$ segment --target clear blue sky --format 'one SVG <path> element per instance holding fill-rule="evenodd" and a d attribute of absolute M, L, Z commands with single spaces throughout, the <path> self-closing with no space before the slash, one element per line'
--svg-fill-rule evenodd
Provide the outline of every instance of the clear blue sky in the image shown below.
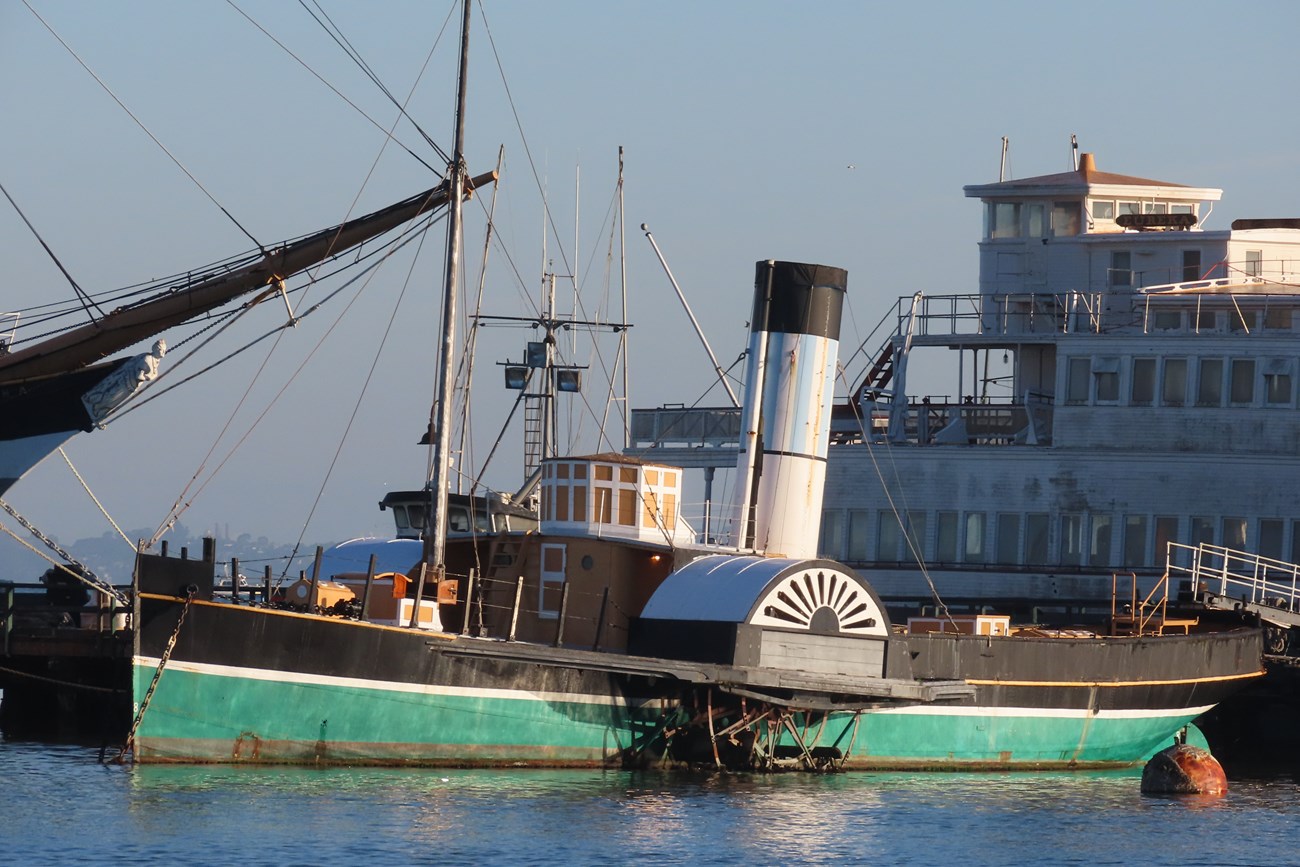
<path fill-rule="evenodd" d="M 725 367 L 743 346 L 754 260 L 779 257 L 847 268 L 851 297 L 842 355 L 865 337 L 900 295 L 974 292 L 980 213 L 961 186 L 997 180 L 1000 137 L 1011 137 L 1010 172 L 1019 177 L 1066 170 L 1072 133 L 1104 170 L 1226 190 L 1210 225 L 1223 228 L 1236 216 L 1300 216 L 1294 53 L 1300 6 L 1289 2 L 990 3 L 487 2 L 490 43 L 476 7 L 467 151 L 471 172 L 489 170 L 504 144 L 506 167 L 498 209 L 503 250 L 494 250 L 487 281 L 495 312 L 516 314 L 542 272 L 541 178 L 561 237 L 546 242 L 549 257 L 574 262 L 575 174 L 581 173 L 576 262 L 591 304 L 601 295 L 618 146 L 625 147 L 634 406 L 695 402 L 707 386 L 709 365 L 637 225 L 648 221 Z M 230 213 L 266 244 L 339 221 L 360 191 L 361 208 L 376 207 L 431 185 L 437 178 L 378 131 L 225 2 L 29 2 Z M 330 335 L 338 304 L 289 334 L 207 466 L 210 470 L 319 342 L 317 369 L 298 377 L 181 520 L 188 526 L 293 540 L 306 521 L 395 308 L 395 325 L 306 535 L 309 542 L 387 531 L 389 518 L 374 507 L 386 490 L 420 485 L 427 455 L 416 444 L 429 411 L 442 240 L 432 233 L 398 309 L 412 257 L 394 261 Z M 0 179 L 84 289 L 95 292 L 195 267 L 248 248 L 248 241 L 100 88 L 20 0 L 0 0 Z M 200 464 L 265 354 L 259 350 L 103 430 L 75 438 L 67 451 L 113 516 L 126 527 L 154 527 Z M 321 0 L 324 9 L 394 94 L 409 92 L 454 5 L 448 0 L 361 4 Z M 385 127 L 395 112 L 297 3 L 237 0 L 239 7 Z M 8 500 L 65 541 L 108 529 L 56 456 L 9 493 Z M 69 297 L 68 286 L 6 202 L 0 208 L 1 310 Z M 436 141 L 449 148 L 455 36 L 452 23 L 415 91 L 410 111 Z M 493 361 L 520 354 L 526 334 L 495 335 L 481 354 L 477 439 L 484 454 L 509 399 Z M 516 438 L 489 481 L 513 488 L 520 467 Z M 476 275 L 484 220 L 471 208 L 465 256 Z M 399 139 L 437 168 L 436 158 L 407 124 Z M 248 336 L 275 322 L 283 309 L 268 304 Z"/>

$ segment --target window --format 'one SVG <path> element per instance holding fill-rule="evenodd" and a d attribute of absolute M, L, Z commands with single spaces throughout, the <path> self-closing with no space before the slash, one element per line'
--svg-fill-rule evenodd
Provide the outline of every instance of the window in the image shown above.
<path fill-rule="evenodd" d="M 1115 217 L 1115 202 L 1111 200 L 1092 200 L 1091 204 L 1092 208 L 1092 215 L 1095 220 L 1102 220 L 1113 221 Z"/>
<path fill-rule="evenodd" d="M 1158 310 L 1152 314 L 1151 321 L 1151 328 L 1154 330 L 1179 330 L 1182 326 L 1181 312 L 1174 310 Z"/>
<path fill-rule="evenodd" d="M 1027 230 L 1026 234 L 1030 237 L 1039 238 L 1048 236 L 1045 206 L 1040 203 L 1025 205 Z"/>
<path fill-rule="evenodd" d="M 1244 518 L 1226 517 L 1222 521 L 1223 543 L 1224 547 L 1240 551 L 1246 549 L 1247 527 L 1247 522 Z"/>
<path fill-rule="evenodd" d="M 878 517 L 877 560 L 883 562 L 898 562 L 901 535 L 898 520 L 891 511 L 881 511 Z"/>
<path fill-rule="evenodd" d="M 1044 564 L 1048 563 L 1049 539 L 1049 515 L 1036 513 L 1026 515 L 1025 548 L 1024 562 L 1028 564 Z"/>
<path fill-rule="evenodd" d="M 1273 405 L 1287 405 L 1291 403 L 1291 376 L 1286 373 L 1266 373 L 1264 377 L 1265 385 L 1265 403 Z"/>
<path fill-rule="evenodd" d="M 848 516 L 848 539 L 847 556 L 849 560 L 857 562 L 866 561 L 868 557 L 869 512 L 862 510 L 851 510 Z"/>
<path fill-rule="evenodd" d="M 1281 519 L 1261 519 L 1259 523 L 1259 533 L 1258 552 L 1263 557 L 1280 560 L 1283 555 L 1283 535 L 1284 525 Z"/>
<path fill-rule="evenodd" d="M 1254 394 L 1255 370 L 1255 363 L 1253 359 L 1233 359 L 1231 363 L 1231 374 L 1230 401 L 1234 404 L 1249 404 L 1253 402 Z"/>
<path fill-rule="evenodd" d="M 1247 276 L 1260 276 L 1262 273 L 1262 251 L 1258 250 L 1247 250 L 1245 254 L 1246 259 L 1245 272 Z"/>
<path fill-rule="evenodd" d="M 1091 365 L 1091 359 L 1086 357 L 1069 358 L 1067 371 L 1066 404 L 1084 404 L 1088 402 L 1089 393 Z"/>
<path fill-rule="evenodd" d="M 1123 566 L 1130 569 L 1149 565 L 1147 550 L 1148 518 L 1144 515 L 1128 515 L 1125 520 L 1124 541 L 1124 555 Z"/>
<path fill-rule="evenodd" d="M 1217 325 L 1217 315 L 1215 311 L 1206 309 L 1196 311 L 1196 329 L 1198 333 L 1202 331 L 1212 331 L 1216 329 Z"/>
<path fill-rule="evenodd" d="M 1130 287 L 1132 284 L 1131 253 L 1127 251 L 1111 251 L 1110 266 L 1108 273 L 1108 285 L 1112 287 Z"/>
<path fill-rule="evenodd" d="M 991 204 L 991 225 L 990 238 L 996 239 L 1014 238 L 1020 236 L 1020 204 L 1012 202 L 996 202 Z"/>
<path fill-rule="evenodd" d="M 619 489 L 618 494 L 618 524 L 625 526 L 636 526 L 638 512 L 636 491 L 631 489 Z"/>
<path fill-rule="evenodd" d="M 1290 561 L 1292 563 L 1300 563 L 1300 521 L 1294 519 L 1291 523 L 1292 535 L 1292 539 Z"/>
<path fill-rule="evenodd" d="M 1264 328 L 1272 330 L 1291 330 L 1292 326 L 1292 312 L 1290 308 L 1282 308 L 1274 307 L 1266 310 L 1264 317 Z"/>
<path fill-rule="evenodd" d="M 1117 402 L 1119 398 L 1119 359 L 1115 357 L 1100 357 L 1092 360 L 1092 370 L 1096 385 L 1096 401 L 1101 402 Z"/>
<path fill-rule="evenodd" d="M 1132 214 L 1138 214 L 1142 213 L 1140 202 L 1132 201 L 1119 201 L 1117 207 L 1117 211 L 1119 215 Z"/>
<path fill-rule="evenodd" d="M 924 546 L 927 526 L 927 514 L 923 511 L 908 511 L 907 516 L 907 540 L 910 546 L 904 552 L 904 560 L 916 560 L 923 559 L 925 550 Z"/>
<path fill-rule="evenodd" d="M 1079 234 L 1080 212 L 1080 202 L 1053 202 L 1052 221 L 1052 228 L 1054 236 L 1073 236 Z"/>
<path fill-rule="evenodd" d="M 1168 516 L 1158 516 L 1155 520 L 1155 562 L 1158 564 L 1166 562 L 1169 542 L 1178 542 L 1179 518 Z"/>
<path fill-rule="evenodd" d="M 1181 406 L 1186 403 L 1187 395 L 1187 361 L 1183 358 L 1167 358 L 1164 363 L 1164 375 L 1162 385 L 1162 404 L 1168 406 Z"/>
<path fill-rule="evenodd" d="M 985 544 L 984 540 L 985 522 L 985 514 L 981 512 L 966 513 L 965 520 L 965 541 L 963 562 L 970 563 L 981 563 L 985 561 Z"/>
<path fill-rule="evenodd" d="M 1155 358 L 1135 358 L 1133 362 L 1131 392 L 1131 403 L 1135 405 L 1149 405 L 1154 402 L 1156 362 Z"/>
<path fill-rule="evenodd" d="M 1112 534 L 1112 520 L 1110 515 L 1093 515 L 1091 525 L 1091 541 L 1089 557 L 1089 564 L 1096 566 L 1111 566 Z"/>
<path fill-rule="evenodd" d="M 1083 564 L 1084 548 L 1084 516 L 1076 514 L 1066 514 L 1061 517 L 1060 561 L 1061 565 L 1079 566 Z"/>
<path fill-rule="evenodd" d="M 1191 204 L 1175 204 L 1171 203 L 1169 207 L 1169 214 L 1195 214 L 1194 206 Z"/>
<path fill-rule="evenodd" d="M 1218 406 L 1222 405 L 1223 389 L 1223 373 L 1224 367 L 1222 359 L 1202 358 L 1199 362 L 1199 376 L 1197 398 L 1196 405 L 1201 406 Z"/>
<path fill-rule="evenodd" d="M 1166 214 L 1168 210 L 1167 203 L 1161 202 L 1147 202 L 1144 206 L 1144 213 L 1149 214 Z"/>
<path fill-rule="evenodd" d="M 957 561 L 958 536 L 959 523 L 957 511 L 940 511 L 937 517 L 936 560 L 943 563 L 953 563 Z"/>
<path fill-rule="evenodd" d="M 1201 250 L 1184 250 L 1182 253 L 1182 261 L 1183 281 L 1196 281 L 1201 279 Z"/>
<path fill-rule="evenodd" d="M 843 541 L 842 537 L 843 513 L 837 510 L 828 510 L 823 513 L 819 549 L 822 556 L 832 559 L 838 559 L 843 556 Z"/>
<path fill-rule="evenodd" d="M 1248 332 L 1254 323 L 1254 311 L 1241 309 L 1238 305 L 1234 305 L 1228 312 L 1228 318 L 1230 329 L 1235 332 Z"/>
<path fill-rule="evenodd" d="M 1190 527 L 1190 538 L 1189 543 L 1194 546 L 1204 544 L 1214 544 L 1214 519 L 1206 517 L 1192 517 Z"/>
<path fill-rule="evenodd" d="M 1018 555 L 1020 550 L 1019 541 L 1020 518 L 1018 514 L 1001 513 L 997 517 L 996 561 L 1000 564 L 1013 564 L 1019 561 Z"/>

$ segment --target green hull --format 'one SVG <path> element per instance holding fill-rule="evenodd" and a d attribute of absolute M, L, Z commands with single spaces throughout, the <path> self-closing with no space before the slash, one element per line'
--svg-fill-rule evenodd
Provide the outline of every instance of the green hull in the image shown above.
<path fill-rule="evenodd" d="M 608 689 L 566 694 L 533 693 L 526 690 L 351 682 L 347 679 L 227 669 L 173 662 L 167 666 L 136 735 L 136 759 L 143 762 L 269 762 L 274 763 L 585 766 L 623 763 L 630 754 L 657 755 L 663 722 L 678 710 L 661 701 L 632 701 L 621 696 L 608 675 Z M 1129 766 L 1171 743 L 1171 734 L 1192 720 L 1202 708 L 1115 712 L 1061 711 L 1022 708 L 916 707 L 899 709 L 807 715 L 807 723 L 781 735 L 779 746 L 786 750 L 834 748 L 850 768 L 1037 768 Z M 143 696 L 153 676 L 156 662 L 136 660 L 135 693 Z"/>

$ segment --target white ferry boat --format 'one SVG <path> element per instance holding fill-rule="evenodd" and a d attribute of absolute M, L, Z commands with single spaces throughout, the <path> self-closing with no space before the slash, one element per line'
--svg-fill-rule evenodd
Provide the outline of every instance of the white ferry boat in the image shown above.
<path fill-rule="evenodd" d="M 888 338 L 868 338 L 866 363 L 848 364 L 853 393 L 834 408 L 819 553 L 865 571 L 885 601 L 914 603 L 936 595 L 949 605 L 978 601 L 1076 613 L 1081 606 L 1110 606 L 1117 575 L 1121 594 L 1150 587 L 1165 571 L 1167 543 L 1215 544 L 1300 563 L 1300 415 L 1297 411 L 1297 357 L 1300 353 L 1300 219 L 1238 220 L 1218 230 L 1210 216 L 1223 191 L 1100 171 L 1093 155 L 1084 153 L 1070 172 L 965 187 L 965 195 L 983 201 L 984 223 L 977 294 L 917 295 L 898 300 Z M 735 466 L 727 448 L 739 434 L 738 410 L 667 407 L 634 411 L 631 453 L 705 471 L 707 499 L 716 467 Z M 717 519 L 705 534 L 728 532 Z"/>
<path fill-rule="evenodd" d="M 1111 598 L 1115 575 L 1145 585 L 1165 571 L 1167 543 L 1215 544 L 1300 563 L 1300 415 L 1297 411 L 1297 357 L 1300 353 L 1300 219 L 1235 220 L 1228 229 L 1212 229 L 1211 212 L 1223 191 L 1103 172 L 1086 152 L 1071 172 L 965 187 L 965 194 L 984 203 L 978 295 L 918 295 L 898 301 L 895 330 L 879 349 L 852 397 L 859 418 L 839 418 L 829 460 L 821 545 L 824 554 L 867 569 L 882 596 L 928 596 L 927 576 L 945 601 L 998 597 L 1048 605 Z M 937 352 L 946 353 L 951 377 L 943 395 L 913 388 L 908 373 Z"/>

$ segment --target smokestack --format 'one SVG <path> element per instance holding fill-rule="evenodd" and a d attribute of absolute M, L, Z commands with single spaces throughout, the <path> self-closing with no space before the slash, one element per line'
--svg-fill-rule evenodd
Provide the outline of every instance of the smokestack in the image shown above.
<path fill-rule="evenodd" d="M 748 356 L 741 447 L 735 493 L 733 538 L 737 547 L 788 557 L 816 557 L 842 308 L 847 285 L 847 271 L 829 266 L 767 260 L 758 262 Z"/>

